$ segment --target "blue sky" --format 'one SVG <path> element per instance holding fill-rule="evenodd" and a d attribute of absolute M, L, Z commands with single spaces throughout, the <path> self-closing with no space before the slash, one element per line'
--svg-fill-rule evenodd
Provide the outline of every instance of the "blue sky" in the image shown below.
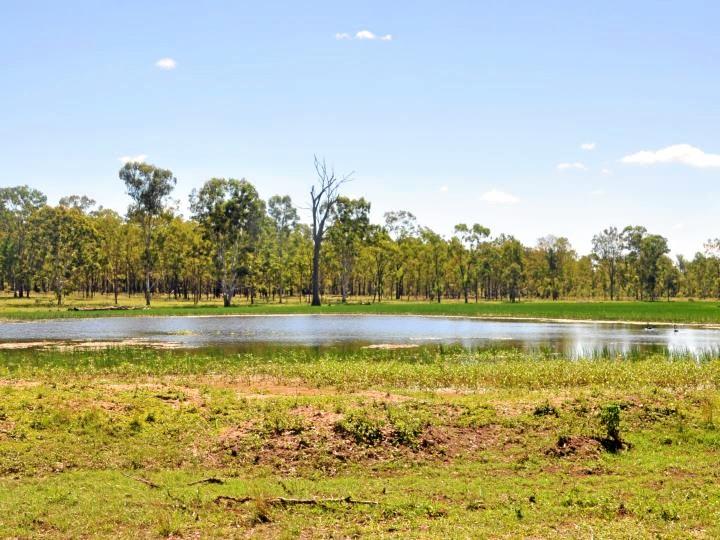
<path fill-rule="evenodd" d="M 545 234 L 566 235 L 579 252 L 587 252 L 593 234 L 609 225 L 641 224 L 669 238 L 674 253 L 694 254 L 708 237 L 720 236 L 720 100 L 720 38 L 717 31 L 720 3 L 693 1 L 579 2 L 575 1 L 361 2 L 184 2 L 4 1 L 0 23 L 0 185 L 29 184 L 47 193 L 51 202 L 66 194 L 87 194 L 103 205 L 124 211 L 128 202 L 116 173 L 123 157 L 146 156 L 147 161 L 174 170 L 179 181 L 175 194 L 184 207 L 190 190 L 212 176 L 244 177 L 255 183 L 263 197 L 288 193 L 302 207 L 313 179 L 312 154 L 323 156 L 341 172 L 356 171 L 346 194 L 370 198 L 375 221 L 387 210 L 406 209 L 439 232 L 449 235 L 455 222 L 477 222 L 530 243 Z"/>

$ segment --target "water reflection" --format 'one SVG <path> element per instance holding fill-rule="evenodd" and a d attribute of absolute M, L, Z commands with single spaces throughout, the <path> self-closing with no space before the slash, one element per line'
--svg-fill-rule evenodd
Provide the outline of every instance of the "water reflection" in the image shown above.
<path fill-rule="evenodd" d="M 680 327 L 676 333 L 672 327 L 658 327 L 650 331 L 639 325 L 575 323 L 530 322 L 413 316 L 337 316 L 295 315 L 288 316 L 146 317 L 72 319 L 23 322 L 5 322 L 0 325 L 0 342 L 38 341 L 119 341 L 132 339 L 176 343 L 184 347 L 217 347 L 247 348 L 263 344 L 314 346 L 354 347 L 376 344 L 458 344 L 469 349 L 494 348 L 509 348 L 525 350 L 545 350 L 575 357 L 602 354 L 627 354 L 634 351 L 703 354 L 720 350 L 720 330 Z"/>

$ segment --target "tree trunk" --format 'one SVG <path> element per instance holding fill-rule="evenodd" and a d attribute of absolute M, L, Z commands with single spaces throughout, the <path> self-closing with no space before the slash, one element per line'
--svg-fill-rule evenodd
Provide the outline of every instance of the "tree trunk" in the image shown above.
<path fill-rule="evenodd" d="M 320 239 L 314 239 L 313 255 L 312 278 L 311 288 L 312 286 L 312 297 L 311 306 L 319 306 L 321 305 L 319 275 L 320 253 Z"/>
<path fill-rule="evenodd" d="M 146 306 L 150 307 L 151 303 L 151 295 L 150 288 L 151 282 L 150 271 L 146 269 L 145 284 L 145 296 Z"/>

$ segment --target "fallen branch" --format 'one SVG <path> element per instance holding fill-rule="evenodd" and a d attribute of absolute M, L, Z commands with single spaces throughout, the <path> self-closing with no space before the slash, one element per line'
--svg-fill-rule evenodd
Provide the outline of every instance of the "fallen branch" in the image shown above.
<path fill-rule="evenodd" d="M 223 502 L 230 502 L 238 504 L 244 504 L 255 499 L 252 497 L 244 497 L 240 498 L 229 496 L 217 496 L 213 502 L 217 504 Z"/>
<path fill-rule="evenodd" d="M 350 495 L 342 498 L 331 498 L 319 499 L 315 498 L 307 499 L 302 499 L 278 497 L 270 501 L 271 504 L 290 505 L 314 505 L 330 503 L 340 503 L 366 505 L 378 505 L 378 501 L 360 500 L 353 499 Z"/>
<path fill-rule="evenodd" d="M 263 500 L 266 504 L 271 505 L 289 506 L 292 505 L 320 505 L 338 503 L 364 505 L 377 505 L 380 503 L 376 501 L 354 499 L 350 496 L 339 498 L 311 498 L 303 499 L 295 498 L 277 497 Z M 215 503 L 226 502 L 230 502 L 238 504 L 243 504 L 255 500 L 262 500 L 261 498 L 245 497 L 217 496 L 214 501 Z"/>
<path fill-rule="evenodd" d="M 131 476 L 124 473 L 120 473 L 124 476 L 128 478 L 144 484 L 151 488 L 156 489 L 161 487 L 160 485 L 153 482 L 144 478 Z"/>
<path fill-rule="evenodd" d="M 224 484 L 225 482 L 224 480 L 219 478 L 213 477 L 210 477 L 206 478 L 191 482 L 186 485 L 191 486 L 202 484 Z"/>

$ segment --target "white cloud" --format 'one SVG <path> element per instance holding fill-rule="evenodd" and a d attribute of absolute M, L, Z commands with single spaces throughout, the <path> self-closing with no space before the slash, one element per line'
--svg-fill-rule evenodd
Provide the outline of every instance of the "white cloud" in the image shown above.
<path fill-rule="evenodd" d="M 687 144 L 672 145 L 655 151 L 641 151 L 624 157 L 620 162 L 628 164 L 649 165 L 669 163 L 673 163 L 682 164 L 698 168 L 703 168 L 720 167 L 720 154 L 710 154 L 706 153 L 700 149 Z"/>
<path fill-rule="evenodd" d="M 583 170 L 583 171 L 587 170 L 587 168 L 583 163 L 577 162 L 573 162 L 575 163 L 561 163 L 557 165 L 557 169 L 560 170 L 569 170 L 573 169 L 578 170 Z"/>
<path fill-rule="evenodd" d="M 517 197 L 509 193 L 501 191 L 496 189 L 491 189 L 493 190 L 488 191 L 481 195 L 480 199 L 485 202 L 492 204 L 515 204 L 520 201 Z"/>
<path fill-rule="evenodd" d="M 685 228 L 685 224 L 682 222 L 677 222 L 679 223 L 675 223 L 672 228 L 674 230 L 682 230 Z"/>
<path fill-rule="evenodd" d="M 449 191 L 449 189 L 447 185 L 444 185 L 439 188 L 439 190 L 440 192 L 445 193 Z"/>
<path fill-rule="evenodd" d="M 601 196 L 605 194 L 605 190 L 603 189 L 596 189 L 594 190 L 593 190 L 589 193 L 593 196 Z"/>
<path fill-rule="evenodd" d="M 371 40 L 388 41 L 392 41 L 394 37 L 390 34 L 378 35 L 368 30 L 361 30 L 356 33 L 353 37 L 348 33 L 343 32 L 339 32 L 335 34 L 335 40 L 350 40 L 352 39 L 359 40 L 373 41 Z"/>
<path fill-rule="evenodd" d="M 144 154 L 138 154 L 140 155 L 132 156 L 123 156 L 118 158 L 119 161 L 124 164 L 131 162 L 141 162 L 139 163 L 145 162 L 148 156 Z"/>
<path fill-rule="evenodd" d="M 596 147 L 596 143 L 592 142 L 590 143 L 584 143 L 580 145 L 580 148 L 584 150 L 590 151 L 595 149 Z"/>
<path fill-rule="evenodd" d="M 155 64 L 155 66 L 162 70 L 172 70 L 176 68 L 177 64 L 174 59 L 167 57 L 169 58 L 162 58 L 158 60 Z"/>
<path fill-rule="evenodd" d="M 373 32 L 366 30 L 361 30 L 355 34 L 355 38 L 359 40 L 373 40 L 377 39 L 377 37 Z"/>
<path fill-rule="evenodd" d="M 607 175 L 611 175 L 612 173 L 612 171 L 611 170 L 607 168 L 603 168 L 601 171 L 602 174 Z"/>

